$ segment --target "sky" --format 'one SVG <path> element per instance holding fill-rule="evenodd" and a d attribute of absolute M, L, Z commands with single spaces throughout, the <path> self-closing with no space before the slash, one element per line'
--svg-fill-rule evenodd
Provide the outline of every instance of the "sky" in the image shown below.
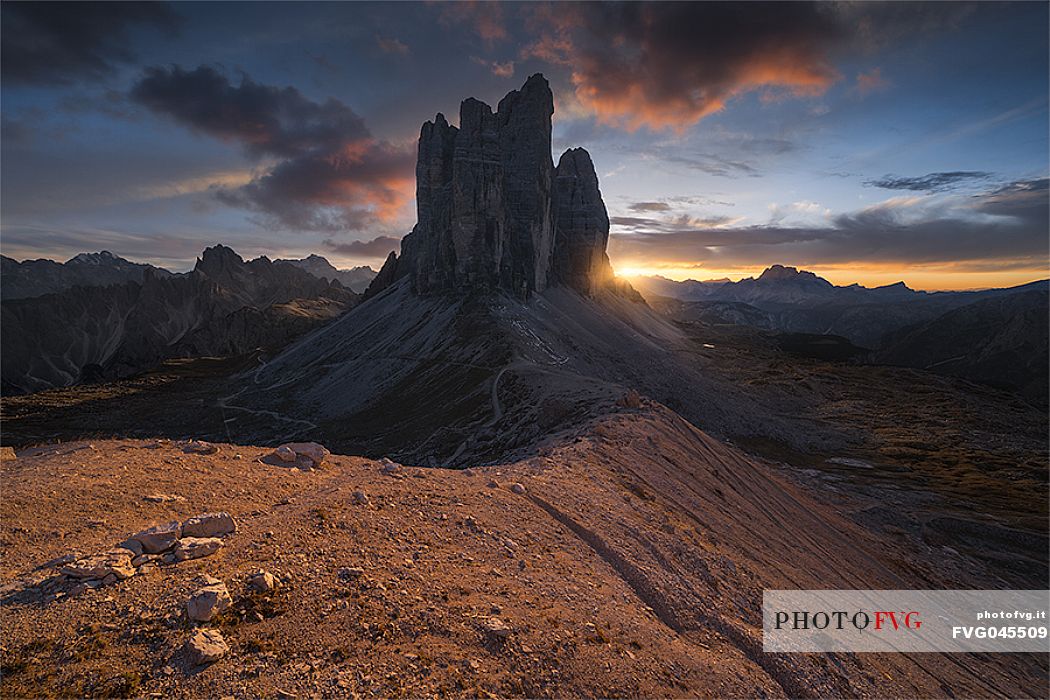
<path fill-rule="evenodd" d="M 1048 110 L 1048 3 L 1025 3 L 315 3 L 3 3 L 0 27 L 0 250 L 9 257 L 67 259 L 80 252 L 103 250 L 179 271 L 189 269 L 204 246 L 224 242 L 246 257 L 323 255 L 340 267 L 378 265 L 415 223 L 414 160 L 420 125 L 440 111 L 456 124 L 460 100 L 473 96 L 492 105 L 536 71 L 547 76 L 555 95 L 553 156 L 578 145 L 592 153 L 611 220 L 610 259 L 621 275 L 656 274 L 675 279 L 741 279 L 778 263 L 812 270 L 836 283 L 887 284 L 902 280 L 917 289 L 966 289 L 1013 285 L 1047 277 L 1050 152 Z"/>

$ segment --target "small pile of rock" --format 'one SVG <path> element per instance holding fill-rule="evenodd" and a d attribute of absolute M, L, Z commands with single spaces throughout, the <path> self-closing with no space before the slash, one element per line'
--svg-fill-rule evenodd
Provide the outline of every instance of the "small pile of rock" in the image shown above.
<path fill-rule="evenodd" d="M 300 469 L 306 471 L 320 467 L 331 452 L 316 442 L 298 442 L 281 444 L 270 456 L 281 462 Z"/>
<path fill-rule="evenodd" d="M 107 552 L 86 556 L 67 563 L 59 569 L 62 575 L 91 588 L 118 582 L 145 571 L 159 564 L 169 564 L 212 555 L 223 546 L 223 538 L 236 532 L 236 525 L 232 517 L 226 512 L 200 514 L 183 522 L 174 521 L 151 527 L 133 535 Z"/>

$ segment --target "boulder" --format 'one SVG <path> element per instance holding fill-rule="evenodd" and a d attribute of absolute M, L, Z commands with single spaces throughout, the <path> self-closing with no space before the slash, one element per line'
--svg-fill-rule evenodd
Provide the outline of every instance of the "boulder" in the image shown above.
<path fill-rule="evenodd" d="M 186 603 L 187 617 L 193 621 L 209 621 L 218 613 L 232 605 L 232 599 L 226 585 L 219 580 L 206 576 L 199 581 L 204 584 L 200 588 L 196 589 Z"/>
<path fill-rule="evenodd" d="M 236 525 L 232 516 L 225 512 L 218 512 L 199 515 L 184 521 L 182 525 L 182 537 L 200 538 L 219 537 L 232 534 L 236 531 Z"/>
<path fill-rule="evenodd" d="M 247 584 L 249 589 L 255 592 L 262 593 L 270 592 L 275 589 L 277 584 L 275 577 L 270 573 L 265 571 L 261 571 L 249 577 Z"/>
<path fill-rule="evenodd" d="M 196 631 L 183 647 L 188 663 L 193 666 L 199 666 L 212 663 L 220 659 L 229 652 L 229 648 L 221 633 L 217 630 L 211 629 L 201 629 Z"/>
<path fill-rule="evenodd" d="M 218 447 L 208 442 L 197 440 L 193 440 L 183 445 L 183 450 L 185 453 L 200 454 L 213 454 L 218 452 Z"/>
<path fill-rule="evenodd" d="M 137 557 L 145 552 L 142 543 L 135 539 L 129 538 L 118 544 L 116 547 L 126 549 L 131 552 L 132 557 Z"/>
<path fill-rule="evenodd" d="M 270 455 L 271 459 L 306 470 L 318 468 L 331 453 L 323 446 L 314 442 L 305 442 L 301 443 L 286 443 L 281 445 Z"/>
<path fill-rule="evenodd" d="M 129 538 L 138 541 L 142 546 L 144 553 L 159 553 L 171 548 L 182 535 L 181 524 L 177 521 L 173 521 L 166 524 L 154 526 L 133 535 Z"/>
<path fill-rule="evenodd" d="M 308 460 L 313 468 L 320 466 L 331 453 L 323 446 L 315 442 L 301 442 L 297 443 L 287 443 L 277 449 L 287 448 L 294 452 L 297 458 L 296 461 Z"/>
<path fill-rule="evenodd" d="M 179 538 L 173 552 L 175 561 L 178 562 L 210 556 L 220 550 L 223 545 L 223 541 L 218 538 L 191 538 Z"/>
<path fill-rule="evenodd" d="M 136 571 L 131 562 L 132 555 L 130 551 L 122 548 L 118 548 L 101 554 L 91 555 L 77 560 L 60 568 L 61 573 L 76 579 L 105 579 L 110 576 L 115 577 L 110 581 L 123 580 L 135 575 Z"/>
<path fill-rule="evenodd" d="M 486 634 L 499 639 L 504 639 L 512 635 L 513 629 L 501 619 L 497 617 L 489 617 L 482 622 L 482 626 Z"/>

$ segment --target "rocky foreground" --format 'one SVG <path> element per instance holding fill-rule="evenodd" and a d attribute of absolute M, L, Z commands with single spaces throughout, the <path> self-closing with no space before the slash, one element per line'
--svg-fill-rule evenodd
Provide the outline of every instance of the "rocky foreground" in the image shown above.
<path fill-rule="evenodd" d="M 876 537 L 773 474 L 769 466 L 709 437 L 660 405 L 628 396 L 619 409 L 551 440 L 527 460 L 460 471 L 404 466 L 394 462 L 243 446 L 128 440 L 65 443 L 28 449 L 4 458 L 1 553 L 3 696 L 305 697 L 356 694 L 370 696 L 1046 696 L 1047 659 L 1034 655 L 771 655 L 761 652 L 760 607 L 763 588 L 948 588 L 966 567 L 931 551 L 923 558 Z M 114 551 L 118 547 L 120 577 L 83 569 L 86 557 Z M 205 556 L 180 556 L 188 539 L 212 541 Z"/>

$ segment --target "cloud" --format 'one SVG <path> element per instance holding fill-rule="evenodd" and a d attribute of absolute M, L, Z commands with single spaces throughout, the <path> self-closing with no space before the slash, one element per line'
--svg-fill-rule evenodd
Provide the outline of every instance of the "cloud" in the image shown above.
<path fill-rule="evenodd" d="M 330 239 L 325 239 L 324 244 L 330 251 L 352 257 L 367 258 L 384 258 L 392 251 L 399 250 L 400 240 L 389 236 L 380 236 L 368 241 L 352 241 L 344 243 L 339 243 Z"/>
<path fill-rule="evenodd" d="M 955 198 L 952 208 L 924 209 L 926 198 L 899 198 L 854 212 L 832 216 L 824 226 L 697 226 L 695 220 L 681 227 L 677 221 L 614 218 L 609 253 L 614 260 L 644 260 L 654 265 L 695 266 L 752 266 L 786 262 L 803 265 L 862 263 L 920 264 L 937 263 L 995 265 L 1027 260 L 1030 266 L 1046 266 L 1048 259 L 1046 232 L 1050 223 L 1050 203 L 1047 198 L 1048 178 L 1016 181 L 972 197 Z"/>
<path fill-rule="evenodd" d="M 952 171 L 948 172 L 936 172 L 916 177 L 901 177 L 890 175 L 874 180 L 865 181 L 864 185 L 884 189 L 935 192 L 944 192 L 975 181 L 986 180 L 993 177 L 992 173 L 980 171 Z"/>
<path fill-rule="evenodd" d="M 1022 221 L 1039 219 L 1040 215 L 1046 220 L 1048 193 L 1050 186 L 1050 178 L 1042 178 L 1015 181 L 995 189 L 988 193 L 973 197 L 975 211 L 994 216 L 1006 216 Z"/>
<path fill-rule="evenodd" d="M 377 34 L 376 41 L 381 50 L 389 54 L 395 54 L 406 55 L 410 53 L 410 49 L 405 43 L 394 37 L 384 37 Z"/>
<path fill-rule="evenodd" d="M 658 157 L 665 162 L 681 165 L 693 170 L 697 170 L 714 176 L 734 178 L 742 176 L 755 177 L 761 174 L 755 166 L 748 162 L 741 160 L 736 160 L 711 153 L 697 153 L 690 155 L 684 155 L 680 153 L 666 153 Z"/>
<path fill-rule="evenodd" d="M 80 80 L 100 80 L 112 74 L 117 65 L 132 62 L 135 56 L 131 49 L 131 32 L 145 25 L 170 33 L 178 26 L 179 19 L 167 4 L 150 2 L 4 2 L 0 7 L 0 25 L 3 31 L 0 46 L 0 75 L 9 84 L 68 85 Z"/>
<path fill-rule="evenodd" d="M 446 26 L 456 24 L 467 24 L 477 36 L 490 46 L 496 42 L 507 38 L 508 34 L 505 24 L 502 4 L 495 2 L 485 2 L 474 0 L 466 0 L 458 2 L 448 2 L 440 3 L 440 22 Z"/>
<path fill-rule="evenodd" d="M 881 69 L 877 67 L 867 72 L 858 73 L 856 80 L 856 90 L 860 95 L 865 96 L 875 92 L 880 92 L 889 88 L 892 84 L 889 80 L 882 77 Z"/>
<path fill-rule="evenodd" d="M 505 78 L 513 77 L 515 70 L 515 61 L 510 61 L 504 62 L 492 61 L 472 55 L 471 60 L 475 63 L 489 68 L 492 73 L 498 77 Z"/>
<path fill-rule="evenodd" d="M 392 222 L 411 197 L 414 157 L 409 150 L 375 139 L 362 119 L 346 105 L 332 98 L 320 104 L 308 99 L 293 87 L 280 88 L 258 83 L 244 75 L 236 86 L 223 74 L 206 65 L 190 71 L 176 67 L 148 69 L 131 90 L 131 99 L 196 131 L 241 146 L 251 158 L 267 161 L 262 171 L 244 186 L 216 190 L 222 202 L 260 212 L 264 223 L 281 228 L 316 230 L 360 229 L 377 222 Z"/>
<path fill-rule="evenodd" d="M 728 100 L 754 90 L 810 97 L 821 94 L 840 77 L 830 58 L 830 51 L 841 42 L 848 30 L 833 6 L 816 3 L 590 3 L 544 9 L 538 22 L 548 30 L 524 51 L 525 55 L 569 66 L 577 99 L 605 122 L 635 129 L 643 125 L 655 128 L 688 126 L 724 108 Z"/>
<path fill-rule="evenodd" d="M 669 211 L 671 208 L 669 204 L 665 202 L 637 202 L 627 206 L 631 211 L 642 212 Z"/>

